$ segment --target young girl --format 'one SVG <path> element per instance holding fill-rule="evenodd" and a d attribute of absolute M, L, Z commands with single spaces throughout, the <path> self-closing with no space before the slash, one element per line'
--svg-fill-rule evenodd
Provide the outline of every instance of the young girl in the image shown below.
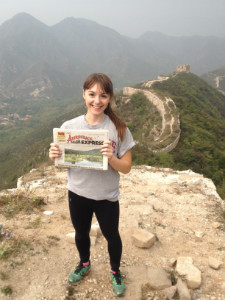
<path fill-rule="evenodd" d="M 80 256 L 80 263 L 69 276 L 69 282 L 74 283 L 78 281 L 89 272 L 91 266 L 90 259 L 90 239 L 89 235 L 93 213 L 95 214 L 103 234 L 107 241 L 110 260 L 111 270 L 110 274 L 112 281 L 114 293 L 118 296 L 124 295 L 125 287 L 119 270 L 122 251 L 122 244 L 118 228 L 119 222 L 119 204 L 118 200 L 119 192 L 119 181 L 120 177 L 119 172 L 126 174 L 130 171 L 132 159 L 131 156 L 131 150 L 135 144 L 131 134 L 123 121 L 119 119 L 112 109 L 111 104 L 113 97 L 113 86 L 111 80 L 105 74 L 97 73 L 89 76 L 84 83 L 83 88 L 83 96 L 87 109 L 87 113 L 71 120 L 65 122 L 61 127 L 63 129 L 75 129 L 80 130 L 101 129 L 105 129 L 109 130 L 109 140 L 105 141 L 101 149 L 102 154 L 107 156 L 109 166 L 107 171 L 89 169 L 73 168 L 68 168 L 68 182 L 67 186 L 68 190 L 70 215 L 76 233 L 75 238 L 76 245 Z M 49 156 L 52 161 L 61 154 L 57 144 L 50 144 Z"/>

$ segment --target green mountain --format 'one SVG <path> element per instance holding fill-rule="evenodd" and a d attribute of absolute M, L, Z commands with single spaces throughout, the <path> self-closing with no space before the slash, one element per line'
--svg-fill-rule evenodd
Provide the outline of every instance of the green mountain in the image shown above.
<path fill-rule="evenodd" d="M 172 74 L 169 79 L 159 82 L 156 81 L 151 87 L 151 91 L 155 93 L 161 98 L 170 97 L 174 102 L 179 112 L 180 124 L 181 131 L 179 141 L 176 147 L 171 152 L 159 152 L 157 153 L 149 152 L 149 145 L 148 140 L 142 140 L 136 147 L 134 151 L 134 163 L 141 164 L 146 164 L 156 166 L 168 167 L 180 170 L 190 169 L 195 172 L 203 174 L 207 177 L 212 179 L 218 188 L 220 194 L 225 198 L 225 96 L 209 85 L 204 81 L 194 74 L 182 72 L 176 75 Z M 141 128 L 147 128 L 147 124 L 151 115 L 147 116 L 146 108 L 144 115 L 140 112 L 140 119 L 137 115 L 138 111 L 135 109 L 136 103 L 132 103 L 135 111 L 135 119 L 139 120 L 138 126 L 132 125 L 134 137 L 139 132 Z M 131 119 L 132 110 L 131 108 L 129 118 Z M 143 134 L 146 135 L 146 131 L 143 129 Z"/>
<path fill-rule="evenodd" d="M 18 178 L 27 172 L 43 163 L 46 164 L 50 163 L 48 156 L 48 150 L 53 138 L 53 128 L 60 127 L 63 122 L 84 113 L 84 106 L 78 105 L 74 105 L 74 109 L 64 114 L 59 116 L 53 120 L 44 122 L 40 121 L 39 126 L 33 129 L 27 130 L 27 124 L 23 122 L 20 126 L 22 133 L 17 130 L 17 126 L 7 126 L 7 128 L 1 130 L 2 141 L 5 140 L 0 146 L 0 189 L 11 188 L 16 186 L 17 180 Z M 32 120 L 30 120 L 31 124 Z"/>
<path fill-rule="evenodd" d="M 207 82 L 212 86 L 216 88 L 224 93 L 225 93 L 225 67 L 212 71 L 208 72 L 202 75 L 201 74 L 201 78 Z"/>
<path fill-rule="evenodd" d="M 118 92 L 114 107 L 126 121 L 137 143 L 133 151 L 133 164 L 142 164 L 155 166 L 168 167 L 180 170 L 190 169 L 212 179 L 216 185 L 221 196 L 225 198 L 225 96 L 194 74 L 182 72 L 171 74 L 166 80 L 156 81 L 149 87 L 143 82 L 133 87 L 139 91 L 130 96 Z M 65 120 L 70 119 L 84 112 L 84 107 L 78 107 L 50 122 L 46 122 L 38 128 L 19 138 L 14 137 L 0 152 L 0 166 L 1 188 L 11 187 L 15 186 L 17 177 L 44 162 L 49 162 L 47 157 L 49 144 L 52 139 L 52 127 L 59 127 Z M 150 102 L 146 96 L 150 91 L 163 101 L 170 105 L 163 116 L 157 106 Z M 171 126 L 167 128 L 166 124 L 162 125 L 162 118 L 165 122 L 173 120 L 177 119 L 176 126 Z M 166 146 L 178 138 L 177 144 L 171 149 L 164 150 Z M 174 104 L 170 101 L 167 99 L 172 99 Z"/>

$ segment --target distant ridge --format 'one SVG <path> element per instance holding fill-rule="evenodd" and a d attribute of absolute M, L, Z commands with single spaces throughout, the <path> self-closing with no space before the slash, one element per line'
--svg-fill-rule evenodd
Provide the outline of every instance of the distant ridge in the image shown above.
<path fill-rule="evenodd" d="M 221 68 L 216 70 L 211 71 L 202 75 L 201 74 L 201 78 L 209 83 L 209 84 L 225 94 L 225 66 Z"/>
<path fill-rule="evenodd" d="M 48 26 L 26 13 L 20 13 L 0 26 L 0 100 L 12 98 L 17 99 L 21 98 L 32 99 L 55 99 L 59 97 L 65 98 L 72 97 L 77 93 L 87 75 L 94 72 L 103 72 L 109 75 L 117 88 L 154 78 L 159 75 L 172 73 L 178 64 L 191 64 L 193 73 L 200 74 L 225 66 L 225 39 L 214 37 L 172 37 L 157 33 L 148 32 L 136 39 L 126 37 L 112 29 L 89 20 L 83 19 L 67 18 L 53 26 Z"/>

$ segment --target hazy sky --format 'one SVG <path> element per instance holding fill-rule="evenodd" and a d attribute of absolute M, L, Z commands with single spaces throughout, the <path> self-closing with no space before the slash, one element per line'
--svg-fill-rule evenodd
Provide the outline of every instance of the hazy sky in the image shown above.
<path fill-rule="evenodd" d="M 221 37 L 225 37 L 225 0 L 0 0 L 0 24 L 21 12 L 26 12 L 48 25 L 53 25 L 68 17 L 85 18 L 114 29 L 121 34 L 131 37 L 138 37 L 147 31 L 158 31 L 165 34 L 177 36 L 186 35 L 213 35 Z"/>

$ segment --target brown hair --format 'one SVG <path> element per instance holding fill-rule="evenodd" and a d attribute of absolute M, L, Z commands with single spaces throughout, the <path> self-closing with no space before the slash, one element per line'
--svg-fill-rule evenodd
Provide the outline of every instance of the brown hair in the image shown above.
<path fill-rule="evenodd" d="M 91 88 L 95 83 L 99 84 L 102 89 L 105 93 L 110 95 L 110 101 L 107 107 L 104 112 L 107 116 L 108 115 L 111 120 L 114 124 L 116 128 L 118 135 L 122 142 L 123 138 L 124 140 L 126 130 L 126 126 L 125 122 L 120 119 L 112 108 L 111 106 L 111 102 L 114 98 L 113 87 L 112 81 L 110 79 L 107 75 L 100 73 L 95 73 L 88 76 L 83 85 L 83 89 L 84 91 Z"/>

